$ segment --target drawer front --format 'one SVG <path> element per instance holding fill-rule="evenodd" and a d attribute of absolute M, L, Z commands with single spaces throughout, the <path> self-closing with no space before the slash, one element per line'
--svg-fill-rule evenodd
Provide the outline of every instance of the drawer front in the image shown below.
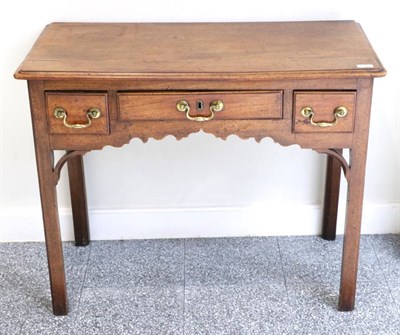
<path fill-rule="evenodd" d="M 282 91 L 240 91 L 236 92 L 173 92 L 169 93 L 149 92 L 137 93 L 130 92 L 118 93 L 118 97 L 119 119 L 127 121 L 136 120 L 178 120 L 203 121 L 220 120 L 253 119 L 277 119 L 282 118 Z M 177 107 L 177 102 L 184 102 L 187 104 Z"/>
<path fill-rule="evenodd" d="M 64 92 L 46 92 L 46 100 L 49 125 L 51 134 L 109 134 L 108 112 L 107 93 L 92 93 Z"/>
<path fill-rule="evenodd" d="M 355 91 L 338 92 L 334 91 L 294 91 L 294 102 L 293 106 L 294 132 L 302 133 L 309 132 L 352 132 L 353 130 L 356 95 Z"/>

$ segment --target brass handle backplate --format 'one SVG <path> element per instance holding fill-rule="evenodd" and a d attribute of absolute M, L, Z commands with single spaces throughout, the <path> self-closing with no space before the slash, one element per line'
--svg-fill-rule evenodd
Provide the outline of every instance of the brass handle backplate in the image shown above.
<path fill-rule="evenodd" d="M 54 111 L 54 116 L 59 119 L 63 119 L 63 123 L 65 127 L 76 129 L 80 129 L 87 128 L 92 125 L 91 124 L 91 119 L 96 119 L 100 117 L 101 115 L 101 111 L 99 108 L 95 107 L 89 108 L 86 112 L 87 122 L 82 124 L 83 123 L 68 123 L 67 118 L 68 115 L 66 110 L 62 107 L 55 107 L 53 113 Z"/>
<path fill-rule="evenodd" d="M 210 111 L 213 112 L 218 112 L 223 110 L 224 106 L 224 104 L 222 100 L 215 100 L 210 103 Z"/>
<path fill-rule="evenodd" d="M 340 106 L 336 107 L 333 113 L 335 118 L 334 121 L 330 122 L 326 121 L 316 122 L 313 119 L 315 114 L 313 108 L 309 106 L 308 106 L 301 108 L 301 115 L 306 118 L 309 118 L 311 124 L 315 126 L 322 127 L 331 127 L 337 125 L 338 121 L 339 118 L 343 118 L 344 117 L 348 114 L 348 109 L 344 106 Z"/>
<path fill-rule="evenodd" d="M 177 110 L 181 112 L 185 112 L 186 114 L 187 119 L 188 119 L 192 121 L 200 121 L 198 122 L 208 121 L 212 120 L 214 117 L 214 112 L 218 112 L 223 110 L 224 106 L 224 104 L 222 100 L 215 100 L 210 103 L 210 114 L 205 116 L 201 115 L 191 115 L 190 112 L 190 107 L 189 103 L 185 100 L 181 100 L 177 102 L 176 106 Z"/>

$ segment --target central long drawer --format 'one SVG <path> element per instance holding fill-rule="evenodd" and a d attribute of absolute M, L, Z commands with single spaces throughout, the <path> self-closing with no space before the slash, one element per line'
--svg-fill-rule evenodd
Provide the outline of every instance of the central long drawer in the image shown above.
<path fill-rule="evenodd" d="M 117 94 L 118 108 L 119 119 L 123 121 L 142 120 L 185 120 L 198 117 L 197 121 L 202 118 L 220 120 L 271 119 L 278 119 L 282 118 L 282 104 L 283 92 L 279 90 L 274 91 L 234 91 L 212 92 L 121 92 Z M 187 103 L 184 105 L 180 105 L 181 109 L 176 106 L 180 103 Z"/>

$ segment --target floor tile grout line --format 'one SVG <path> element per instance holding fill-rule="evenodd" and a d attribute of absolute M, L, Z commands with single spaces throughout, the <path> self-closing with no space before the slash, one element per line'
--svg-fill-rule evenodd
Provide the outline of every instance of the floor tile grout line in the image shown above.
<path fill-rule="evenodd" d="M 277 235 L 276 240 L 279 254 L 280 262 L 282 270 L 286 295 L 289 305 L 289 306 L 291 305 L 290 303 L 289 294 L 287 286 L 286 274 L 284 269 L 283 260 L 283 256 L 281 250 L 281 248 L 279 242 L 279 238 Z"/>
<path fill-rule="evenodd" d="M 373 236 L 370 236 L 370 243 L 374 252 L 374 253 L 379 265 L 379 268 L 381 271 L 385 281 L 385 283 L 388 289 L 393 302 L 394 306 L 399 312 L 400 314 L 400 305 L 397 303 L 395 298 L 392 292 L 392 290 L 389 284 L 385 271 L 383 271 L 383 266 L 377 253 L 375 245 L 373 241 Z"/>
<path fill-rule="evenodd" d="M 186 239 L 183 239 L 183 312 L 182 319 L 183 323 L 182 332 L 183 330 L 183 335 L 185 335 L 185 325 L 186 321 L 185 319 L 186 301 Z"/>
<path fill-rule="evenodd" d="M 76 320 L 78 316 L 80 311 L 82 295 L 85 283 L 87 273 L 89 264 L 91 258 L 92 250 L 92 242 L 93 244 L 92 240 L 87 247 L 89 247 L 88 256 L 87 260 L 85 264 L 85 270 L 83 276 L 81 285 L 79 295 L 77 298 L 76 305 L 76 312 L 72 322 L 74 330 L 75 330 Z"/>
<path fill-rule="evenodd" d="M 27 320 L 24 320 L 21 324 L 19 328 L 19 334 L 22 334 L 22 330 L 23 330 L 25 325 L 27 322 Z"/>

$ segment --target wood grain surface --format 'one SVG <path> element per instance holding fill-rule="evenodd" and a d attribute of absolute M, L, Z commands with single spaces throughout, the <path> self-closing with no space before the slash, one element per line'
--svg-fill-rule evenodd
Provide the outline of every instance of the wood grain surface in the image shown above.
<path fill-rule="evenodd" d="M 48 25 L 15 75 L 18 79 L 83 78 L 175 78 L 179 79 L 200 78 L 239 78 L 243 79 L 260 78 L 294 78 L 330 76 L 345 77 L 382 76 L 385 72 L 359 25 L 353 21 L 313 21 L 307 22 L 237 23 L 55 23 Z"/>

